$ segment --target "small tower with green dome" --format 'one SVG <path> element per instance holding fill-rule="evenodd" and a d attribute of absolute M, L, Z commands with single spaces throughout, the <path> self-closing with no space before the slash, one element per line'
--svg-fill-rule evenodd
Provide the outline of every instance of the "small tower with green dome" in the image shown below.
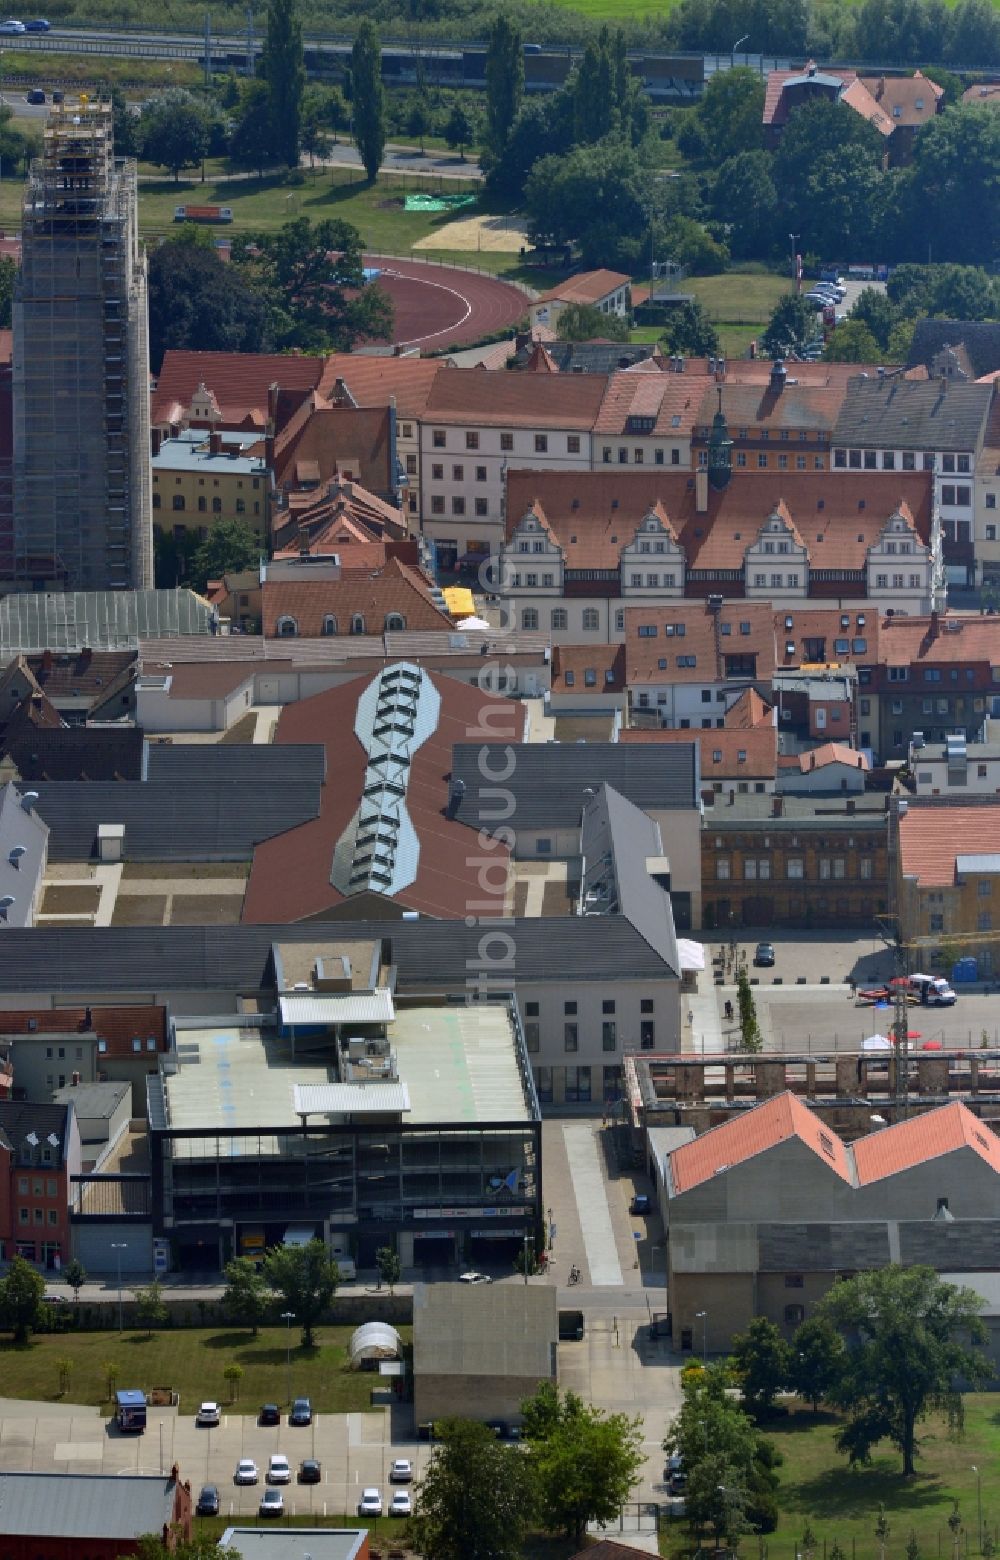
<path fill-rule="evenodd" d="M 729 483 L 732 471 L 732 440 L 729 435 L 725 417 L 722 408 L 722 386 L 717 386 L 719 404 L 713 422 L 709 443 L 708 458 L 708 480 L 711 487 L 718 491 L 724 490 Z"/>

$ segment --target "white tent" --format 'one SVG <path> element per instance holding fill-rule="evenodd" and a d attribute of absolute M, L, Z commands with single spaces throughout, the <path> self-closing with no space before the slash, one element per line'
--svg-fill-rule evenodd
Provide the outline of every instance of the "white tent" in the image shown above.
<path fill-rule="evenodd" d="M 457 629 L 461 631 L 467 630 L 484 631 L 489 631 L 491 626 L 488 622 L 480 617 L 474 615 L 463 619 L 457 623 Z"/>
<path fill-rule="evenodd" d="M 888 1051 L 892 1049 L 892 1042 L 887 1036 L 880 1034 L 875 1034 L 863 1040 L 862 1045 L 862 1050 L 867 1052 L 876 1051 Z"/>
<path fill-rule="evenodd" d="M 400 1358 L 402 1352 L 402 1344 L 399 1334 L 391 1325 L 381 1322 L 371 1322 L 359 1326 L 351 1336 L 349 1350 L 352 1367 L 358 1367 L 364 1360 Z"/>
<path fill-rule="evenodd" d="M 697 971 L 705 969 L 705 952 L 704 945 L 689 939 L 677 938 L 677 947 L 682 971 Z"/>

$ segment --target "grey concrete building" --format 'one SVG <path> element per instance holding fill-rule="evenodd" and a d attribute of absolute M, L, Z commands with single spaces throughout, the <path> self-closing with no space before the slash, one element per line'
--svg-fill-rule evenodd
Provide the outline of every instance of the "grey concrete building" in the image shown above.
<path fill-rule="evenodd" d="M 19 792 L 11 782 L 0 788 L 0 925 L 11 927 L 31 927 L 40 903 L 45 869 L 48 857 L 49 829 L 34 810 L 38 794 L 32 791 Z"/>
<path fill-rule="evenodd" d="M 556 1290 L 549 1285 L 471 1286 L 460 1283 L 443 1283 L 432 1286 L 418 1285 L 414 1295 L 414 1407 L 417 1424 L 449 1416 L 520 1424 L 520 1405 L 544 1380 L 556 1384 L 558 1327 Z"/>
<path fill-rule="evenodd" d="M 105 1159 L 128 1130 L 131 1114 L 131 1087 L 128 1082 L 72 1083 L 55 1091 L 52 1096 L 55 1103 L 73 1105 L 80 1132 L 84 1170 L 88 1170 Z"/>

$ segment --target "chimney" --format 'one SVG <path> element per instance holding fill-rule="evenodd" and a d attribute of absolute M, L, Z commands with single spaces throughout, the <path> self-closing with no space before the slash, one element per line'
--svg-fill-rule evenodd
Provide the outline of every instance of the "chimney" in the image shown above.
<path fill-rule="evenodd" d="M 30 814 L 39 799 L 39 793 L 32 791 L 25 791 L 21 797 L 21 807 L 25 812 Z"/>
<path fill-rule="evenodd" d="M 93 653 L 91 647 L 86 646 L 81 649 L 79 658 L 80 666 L 85 669 L 90 666 Z"/>
<path fill-rule="evenodd" d="M 708 468 L 698 467 L 695 474 L 696 513 L 701 514 L 707 513 L 708 505 Z"/>
<path fill-rule="evenodd" d="M 84 1023 L 85 1021 L 85 1028 L 89 1030 L 92 1026 L 93 1022 L 92 1008 L 88 1006 L 85 1010 Z"/>
<path fill-rule="evenodd" d="M 716 616 L 720 613 L 723 599 L 721 595 L 717 594 L 710 594 L 707 598 L 707 608 L 710 613 Z"/>
<path fill-rule="evenodd" d="M 151 429 L 151 453 L 154 457 L 159 453 L 162 440 L 162 430 L 156 426 Z"/>
<path fill-rule="evenodd" d="M 210 455 L 219 455 L 222 450 L 222 434 L 216 431 L 211 431 L 209 438 L 209 451 Z"/>
<path fill-rule="evenodd" d="M 777 795 L 772 795 L 772 817 L 779 818 L 782 816 L 783 806 L 783 801 L 781 797 Z"/>
<path fill-rule="evenodd" d="M 933 640 L 937 638 L 940 630 L 939 617 L 938 611 L 934 610 L 931 614 L 928 635 L 929 640 Z"/>
<path fill-rule="evenodd" d="M 815 757 L 815 752 L 811 752 L 809 756 L 809 767 L 810 771 L 814 771 L 816 762 Z"/>
<path fill-rule="evenodd" d="M 769 382 L 769 389 L 772 394 L 779 395 L 783 392 L 786 381 L 786 371 L 784 361 L 780 358 L 775 358 L 772 364 Z"/>
<path fill-rule="evenodd" d="M 859 753 L 857 759 L 857 766 L 859 770 L 863 770 L 864 764 L 864 759 L 863 754 Z"/>
<path fill-rule="evenodd" d="M 716 359 L 716 379 L 717 383 L 721 383 L 725 381 L 726 367 L 726 359 L 721 356 Z"/>
<path fill-rule="evenodd" d="M 298 529 L 297 542 L 299 556 L 305 558 L 309 557 L 310 551 L 310 540 L 308 527 L 304 525 L 300 525 Z"/>
<path fill-rule="evenodd" d="M 81 1075 L 79 1071 L 73 1071 L 71 1078 L 71 1087 L 79 1087 L 81 1080 Z"/>
<path fill-rule="evenodd" d="M 42 670 L 47 673 L 51 671 L 53 666 L 53 656 L 50 649 L 45 649 L 42 654 Z"/>
<path fill-rule="evenodd" d="M 885 93 L 886 83 L 886 79 L 883 74 L 879 79 L 876 88 L 875 96 L 877 101 L 881 101 Z"/>

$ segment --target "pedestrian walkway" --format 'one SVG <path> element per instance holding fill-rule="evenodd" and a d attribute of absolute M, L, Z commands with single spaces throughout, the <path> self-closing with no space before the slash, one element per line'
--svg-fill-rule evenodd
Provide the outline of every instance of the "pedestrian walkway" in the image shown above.
<path fill-rule="evenodd" d="M 594 1125 L 591 1121 L 564 1125 L 562 1131 L 580 1223 L 591 1286 L 623 1285 L 623 1279 L 607 1196 L 607 1192 Z"/>
<path fill-rule="evenodd" d="M 699 1055 L 723 1052 L 727 1047 L 727 1041 L 723 1033 L 718 994 L 713 984 L 706 990 L 691 994 L 682 999 L 687 1003 L 685 1014 L 687 1021 L 682 1049 Z M 702 976 L 702 980 L 710 978 L 710 973 Z"/>

